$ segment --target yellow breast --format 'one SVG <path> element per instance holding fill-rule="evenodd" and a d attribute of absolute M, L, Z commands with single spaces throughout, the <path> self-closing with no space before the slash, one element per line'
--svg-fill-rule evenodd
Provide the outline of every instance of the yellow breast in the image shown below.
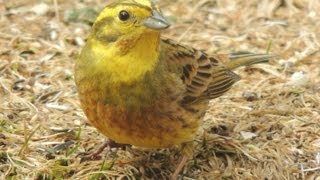
<path fill-rule="evenodd" d="M 182 108 L 175 105 L 169 108 L 176 112 L 174 113 L 164 112 L 163 108 L 168 108 L 168 106 L 157 106 L 141 109 L 139 112 L 135 111 L 131 111 L 127 109 L 110 105 L 105 105 L 91 101 L 90 105 L 88 101 L 82 103 L 85 104 L 83 108 L 90 122 L 103 134 L 118 143 L 129 144 L 136 146 L 148 148 L 162 148 L 180 144 L 184 142 L 192 141 L 193 137 L 199 126 L 199 120 L 195 118 Z"/>

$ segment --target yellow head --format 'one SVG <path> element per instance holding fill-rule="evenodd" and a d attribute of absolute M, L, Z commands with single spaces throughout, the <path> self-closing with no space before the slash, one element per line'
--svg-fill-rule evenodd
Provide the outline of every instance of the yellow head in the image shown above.
<path fill-rule="evenodd" d="M 169 23 L 162 15 L 158 7 L 150 0 L 119 0 L 107 6 L 98 16 L 94 24 L 85 47 L 83 48 L 76 64 L 76 75 L 79 82 L 83 78 L 88 79 L 88 86 L 92 86 L 95 81 L 100 87 L 112 86 L 105 84 L 130 84 L 145 78 L 145 74 L 154 70 L 159 60 L 160 49 L 160 31 L 169 27 Z"/>
<path fill-rule="evenodd" d="M 152 31 L 159 34 L 159 30 L 169 28 L 169 24 L 166 19 L 162 16 L 158 7 L 152 1 L 148 0 L 120 0 L 107 6 L 100 14 L 97 18 L 95 23 L 93 27 L 92 34 L 94 34 L 96 39 L 102 41 L 106 43 L 110 43 L 115 42 L 122 39 L 128 39 L 133 40 L 132 36 L 137 38 L 144 33 L 149 33 Z"/>

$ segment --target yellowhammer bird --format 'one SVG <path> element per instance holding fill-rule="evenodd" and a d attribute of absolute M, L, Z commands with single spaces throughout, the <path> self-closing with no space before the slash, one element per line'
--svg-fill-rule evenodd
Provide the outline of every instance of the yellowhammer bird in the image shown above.
<path fill-rule="evenodd" d="M 136 146 L 151 148 L 163 148 L 192 141 L 197 130 L 201 123 L 201 119 L 206 111 L 209 100 L 217 97 L 229 90 L 234 83 L 240 79 L 232 70 L 238 67 L 268 61 L 273 55 L 264 54 L 238 53 L 227 55 L 209 55 L 202 51 L 178 43 L 172 40 L 159 38 L 161 30 L 168 28 L 169 24 L 153 1 L 147 0 L 120 0 L 107 6 L 96 19 L 86 44 L 77 60 L 75 68 L 75 77 L 82 107 L 91 124 L 107 137 L 118 143 L 129 144 Z M 225 65 L 220 62 L 227 62 Z"/>

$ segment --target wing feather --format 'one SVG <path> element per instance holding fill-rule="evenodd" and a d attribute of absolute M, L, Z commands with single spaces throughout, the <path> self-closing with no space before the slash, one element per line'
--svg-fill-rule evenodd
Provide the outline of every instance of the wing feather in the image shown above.
<path fill-rule="evenodd" d="M 168 39 L 164 39 L 166 40 L 162 40 L 161 49 L 164 58 L 168 64 L 174 67 L 178 66 L 177 71 L 172 71 L 180 75 L 183 82 L 186 86 L 186 90 L 183 95 L 181 103 L 185 104 L 189 104 L 194 103 L 200 101 L 208 101 L 208 100 L 219 96 L 230 89 L 233 83 L 237 81 L 240 78 L 234 73 L 221 64 L 217 58 L 209 56 L 205 53 L 201 51 L 187 46 L 183 46 L 176 42 Z"/>

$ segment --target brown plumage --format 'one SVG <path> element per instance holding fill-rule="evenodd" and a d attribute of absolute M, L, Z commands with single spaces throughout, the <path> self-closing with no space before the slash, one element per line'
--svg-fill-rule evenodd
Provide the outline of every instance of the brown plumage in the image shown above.
<path fill-rule="evenodd" d="M 148 0 L 121 0 L 106 7 L 98 17 L 92 29 L 87 42 L 76 63 L 75 76 L 82 107 L 92 125 L 109 138 L 119 143 L 130 144 L 137 146 L 153 148 L 166 147 L 192 141 L 195 134 L 201 123 L 201 119 L 206 111 L 209 100 L 220 96 L 231 88 L 233 84 L 241 78 L 231 70 L 240 66 L 244 66 L 268 61 L 274 55 L 264 54 L 240 53 L 225 55 L 217 54 L 209 55 L 202 51 L 189 47 L 168 39 L 161 39 L 160 35 L 161 29 L 166 29 L 169 25 L 155 4 Z"/>
<path fill-rule="evenodd" d="M 163 148 L 181 144 L 190 144 L 200 125 L 208 104 L 209 100 L 220 96 L 229 90 L 240 77 L 232 71 L 236 67 L 266 62 L 275 56 L 267 54 L 237 53 L 227 55 L 215 54 L 209 55 L 202 51 L 178 43 L 168 39 L 161 39 L 160 34 L 161 30 L 168 28 L 169 24 L 153 1 L 147 0 L 120 0 L 106 7 L 97 18 L 86 44 L 77 60 L 75 68 L 75 78 L 82 107 L 91 124 L 107 137 L 118 143 L 150 148 Z M 177 177 L 188 156 L 185 156 L 172 177 Z"/>

